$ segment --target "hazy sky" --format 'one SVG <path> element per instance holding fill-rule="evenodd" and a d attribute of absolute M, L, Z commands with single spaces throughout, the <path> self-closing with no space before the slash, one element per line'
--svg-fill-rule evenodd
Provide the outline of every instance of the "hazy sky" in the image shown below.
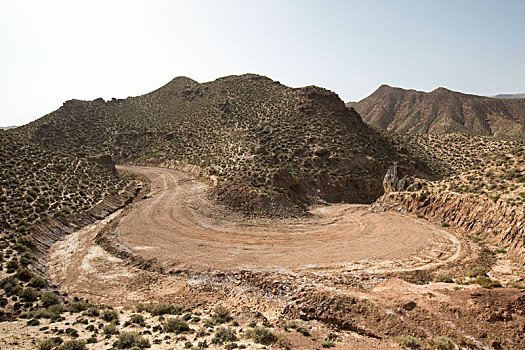
<path fill-rule="evenodd" d="M 123 98 L 148 92 L 183 74 L 202 83 L 227 75 L 251 72 L 268 76 L 290 86 L 318 85 L 334 91 L 345 101 L 363 99 L 382 83 L 427 91 L 442 86 L 455 90 L 479 94 L 525 92 L 525 1 L 420 1 L 251 0 L 165 1 L 105 1 L 0 0 L 0 93 L 2 97 L 0 108 L 0 126 L 25 124 L 58 108 L 67 99 Z"/>

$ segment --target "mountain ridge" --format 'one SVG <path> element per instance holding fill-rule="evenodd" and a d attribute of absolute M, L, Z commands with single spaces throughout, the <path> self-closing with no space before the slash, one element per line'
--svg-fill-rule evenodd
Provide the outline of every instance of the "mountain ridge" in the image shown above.
<path fill-rule="evenodd" d="M 369 96 L 358 102 L 346 103 L 347 107 L 354 107 L 362 117 L 364 121 L 376 127 L 402 133 L 459 133 L 480 136 L 494 136 L 503 138 L 525 140 L 525 99 L 505 99 L 480 96 L 453 91 L 443 87 L 439 87 L 430 92 L 425 92 L 394 87 L 383 84 Z"/>
<path fill-rule="evenodd" d="M 252 74 L 228 76 L 203 84 L 185 77 L 177 77 L 158 89 L 140 96 L 105 101 L 101 98 L 90 101 L 70 100 L 57 110 L 15 131 L 45 147 L 69 152 L 79 156 L 98 154 L 108 154 L 121 163 L 156 165 L 176 168 L 189 165 L 202 176 L 212 179 L 217 185 L 212 194 L 220 201 L 235 209 L 264 214 L 270 211 L 279 216 L 291 212 L 299 213 L 315 201 L 370 203 L 382 194 L 382 179 L 387 167 L 396 160 L 405 168 L 424 176 L 430 176 L 428 169 L 420 160 L 398 151 L 387 137 L 366 125 L 355 110 L 347 109 L 343 101 L 332 91 L 313 86 L 291 88 L 263 76 Z"/>

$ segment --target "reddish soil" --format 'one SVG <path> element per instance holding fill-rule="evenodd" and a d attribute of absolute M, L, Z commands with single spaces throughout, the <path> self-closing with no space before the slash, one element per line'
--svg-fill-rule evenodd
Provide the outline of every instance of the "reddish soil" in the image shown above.
<path fill-rule="evenodd" d="M 277 271 L 310 269 L 323 270 L 350 270 L 360 267 L 371 268 L 372 261 L 383 269 L 405 269 L 440 263 L 455 255 L 459 250 L 459 242 L 450 234 L 422 220 L 396 213 L 374 213 L 363 205 L 333 205 L 316 207 L 311 210 L 312 216 L 307 218 L 274 220 L 256 219 L 247 219 L 225 211 L 211 203 L 206 196 L 206 186 L 185 173 L 175 170 L 147 167 L 120 167 L 120 169 L 147 176 L 151 181 L 151 193 L 147 199 L 136 204 L 130 213 L 121 219 L 116 229 L 118 240 L 145 258 L 158 260 L 173 265 L 183 264 L 196 269 L 216 269 L 223 270 L 238 269 L 271 270 Z"/>
<path fill-rule="evenodd" d="M 241 318 L 256 314 L 263 315 L 280 329 L 288 320 L 297 319 L 311 330 L 318 329 L 318 340 L 336 328 L 344 341 L 336 346 L 342 349 L 388 349 L 397 347 L 393 340 L 396 335 L 414 335 L 425 340 L 444 335 L 465 348 L 522 348 L 525 344 L 521 331 L 525 322 L 525 297 L 516 289 L 487 290 L 475 285 L 466 286 L 444 283 L 429 283 L 436 274 L 445 272 L 460 278 L 472 266 L 491 266 L 484 247 L 464 239 L 452 230 L 445 230 L 427 221 L 396 212 L 374 213 L 366 206 L 345 204 L 314 207 L 307 218 L 273 220 L 242 217 L 213 204 L 206 196 L 206 185 L 179 171 L 159 168 L 122 166 L 119 170 L 132 171 L 151 180 L 149 194 L 105 220 L 75 232 L 53 246 L 49 258 L 49 274 L 63 292 L 100 302 L 124 307 L 147 301 L 167 301 L 199 308 L 212 306 L 219 302 L 228 306 Z M 294 349 L 319 349 L 320 342 L 294 334 L 290 338 Z M 106 237 L 112 255 L 95 243 L 97 235 Z"/>

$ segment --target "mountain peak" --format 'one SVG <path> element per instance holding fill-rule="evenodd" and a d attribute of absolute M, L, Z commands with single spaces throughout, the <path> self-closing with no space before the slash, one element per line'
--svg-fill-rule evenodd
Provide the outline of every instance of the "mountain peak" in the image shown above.
<path fill-rule="evenodd" d="M 429 93 L 448 93 L 455 92 L 444 87 L 439 87 L 435 89 L 431 92 Z"/>
<path fill-rule="evenodd" d="M 525 125 L 525 99 L 491 99 L 479 96 L 453 91 L 444 87 L 439 87 L 430 92 L 392 88 L 387 85 L 381 85 L 373 94 L 355 104 L 350 104 L 362 117 L 365 122 L 377 127 L 401 133 L 431 133 L 435 134 L 458 133 L 483 136 L 494 136 L 512 139 L 525 139 L 524 129 Z"/>
<path fill-rule="evenodd" d="M 178 76 L 174 78 L 164 86 L 175 86 L 173 85 L 180 86 L 191 86 L 200 84 L 196 81 L 190 78 L 183 76 Z"/>

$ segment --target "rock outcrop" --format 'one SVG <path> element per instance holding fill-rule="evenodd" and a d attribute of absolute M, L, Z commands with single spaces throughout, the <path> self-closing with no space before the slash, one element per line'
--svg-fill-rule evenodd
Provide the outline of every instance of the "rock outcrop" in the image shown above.
<path fill-rule="evenodd" d="M 385 193 L 393 192 L 410 191 L 416 191 L 422 189 L 422 183 L 416 180 L 414 177 L 406 175 L 400 178 L 398 174 L 399 170 L 398 166 L 399 165 L 395 164 L 388 169 L 385 176 L 383 181 L 383 185 Z"/>

